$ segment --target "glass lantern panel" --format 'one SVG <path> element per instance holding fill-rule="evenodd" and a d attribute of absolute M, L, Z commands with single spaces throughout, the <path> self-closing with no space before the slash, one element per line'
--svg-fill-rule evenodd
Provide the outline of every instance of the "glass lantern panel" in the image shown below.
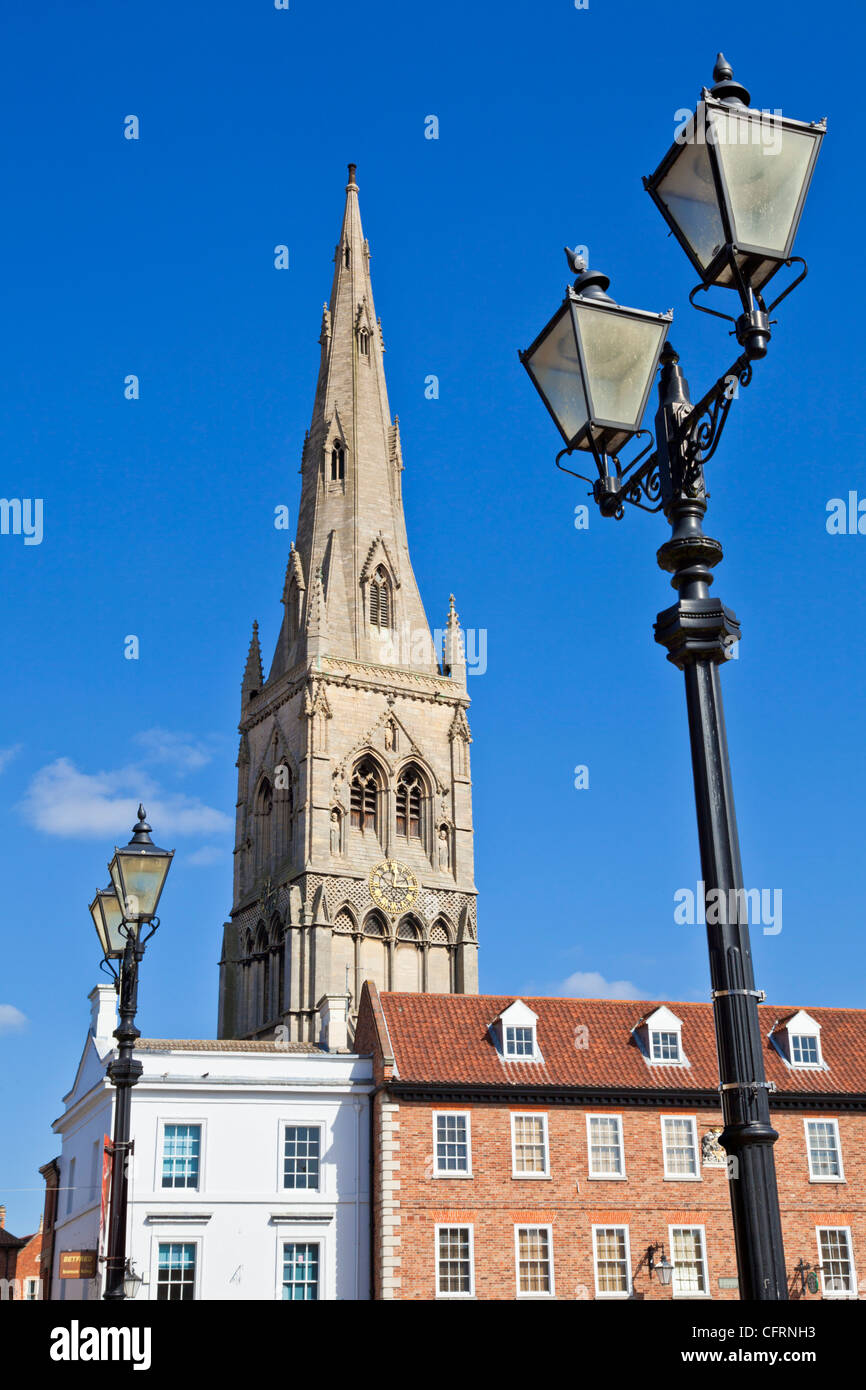
<path fill-rule="evenodd" d="M 666 326 L 662 321 L 633 317 L 614 307 L 607 308 L 591 307 L 587 304 L 574 304 L 586 369 L 593 421 L 615 424 L 633 432 L 638 428 Z"/>
<path fill-rule="evenodd" d="M 567 443 L 571 444 L 575 437 L 587 422 L 588 416 L 573 328 L 570 315 L 567 311 L 555 319 L 530 356 L 526 358 L 526 365 L 533 379 L 545 398 Z"/>
<path fill-rule="evenodd" d="M 690 128 L 688 142 L 683 144 L 680 152 L 656 187 L 656 192 L 689 245 L 701 269 L 706 269 L 726 241 L 708 152 L 703 139 L 703 123 L 698 128 L 698 139 L 693 134 L 694 126 Z"/>
<path fill-rule="evenodd" d="M 808 132 L 783 127 L 770 113 L 752 112 L 740 114 L 711 112 L 710 121 L 730 204 L 736 244 L 759 247 L 782 259 L 787 255 L 802 192 L 808 176 L 816 137 Z"/>
<path fill-rule="evenodd" d="M 154 914 L 170 862 L 169 855 L 142 854 L 117 853 L 112 864 L 112 877 L 118 897 L 122 898 L 124 891 L 126 895 L 124 905 L 126 917 L 147 919 Z M 123 881 L 119 882 L 114 870 L 114 865 L 117 859 L 121 861 Z"/>
<path fill-rule="evenodd" d="M 115 892 L 100 894 L 107 927 L 109 954 L 122 954 L 126 943 L 126 937 L 120 930 L 123 923 L 123 918 Z"/>

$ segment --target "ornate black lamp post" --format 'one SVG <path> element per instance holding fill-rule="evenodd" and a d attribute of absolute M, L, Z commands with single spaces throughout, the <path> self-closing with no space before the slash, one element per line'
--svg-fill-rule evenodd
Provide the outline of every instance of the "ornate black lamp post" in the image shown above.
<path fill-rule="evenodd" d="M 577 451 L 593 459 L 598 476 L 586 480 L 603 516 L 622 518 L 626 502 L 647 511 L 664 511 L 673 533 L 657 554 L 659 566 L 670 573 L 678 602 L 658 615 L 654 634 L 685 678 L 706 915 L 724 1127 L 720 1141 L 733 1161 L 730 1186 L 741 1299 L 786 1300 L 787 1287 L 773 1152 L 777 1134 L 771 1126 L 757 1005 L 763 995 L 755 989 L 719 673 L 741 631 L 734 614 L 709 592 L 723 547 L 701 530 L 707 504 L 703 468 L 717 448 L 734 397 L 752 380 L 752 362 L 767 355 L 772 311 L 806 275 L 806 264 L 790 252 L 826 123 L 805 124 L 749 109 L 749 95 L 719 54 L 713 82 L 655 174 L 644 183 L 702 277 L 689 297 L 694 306 L 731 322 L 742 353 L 694 406 L 675 349 L 665 340 L 671 316 L 622 309 L 606 293 L 610 282 L 566 250 L 573 269 L 580 272 L 560 309 L 521 359 L 566 442 L 556 461 Z M 639 426 L 658 361 L 661 365 L 655 434 L 641 452 L 623 465 L 616 454 L 632 437 L 649 435 Z M 735 318 L 695 303 L 694 294 L 718 286 L 738 293 L 743 311 Z M 803 271 L 768 305 L 761 294 L 778 269 L 797 260 Z"/>
<path fill-rule="evenodd" d="M 156 910 L 174 853 L 153 846 L 143 806 L 139 806 L 138 819 L 128 846 L 117 848 L 109 867 L 111 886 L 96 893 L 90 909 L 105 959 L 114 975 L 119 995 L 119 1024 L 113 1036 L 118 1040 L 117 1054 L 108 1067 L 108 1075 L 117 1090 L 114 1118 L 111 1169 L 111 1194 L 106 1262 L 105 1299 L 121 1300 L 131 1295 L 132 1279 L 126 1263 L 126 1244 L 128 1185 L 128 1159 L 133 1147 L 130 1137 L 131 1089 L 141 1076 L 142 1064 L 132 1055 L 140 1033 L 136 1026 L 138 974 L 146 943 L 159 926 Z M 111 967 L 111 960 L 120 960 L 119 974 Z M 141 934 L 144 926 L 151 928 L 146 935 Z"/>

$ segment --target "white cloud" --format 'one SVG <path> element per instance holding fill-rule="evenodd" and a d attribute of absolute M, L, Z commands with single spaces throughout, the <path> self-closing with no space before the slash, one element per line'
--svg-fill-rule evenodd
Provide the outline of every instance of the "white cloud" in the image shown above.
<path fill-rule="evenodd" d="M 214 748 L 206 742 L 181 733 L 176 733 L 160 728 L 141 731 L 135 735 L 135 741 L 143 750 L 144 761 L 170 764 L 174 771 L 181 775 L 201 768 L 211 761 L 214 755 Z"/>
<path fill-rule="evenodd" d="M 0 773 L 2 773 L 8 765 L 17 755 L 21 749 L 21 744 L 16 744 L 4 748 L 0 748 Z"/>
<path fill-rule="evenodd" d="M 639 1000 L 647 997 L 645 993 L 638 989 L 631 981 L 625 980 L 609 981 L 598 971 L 574 972 L 559 986 L 559 992 L 565 996 L 619 1000 Z"/>
<path fill-rule="evenodd" d="M 184 854 L 183 863 L 193 867 L 209 867 L 221 862 L 228 862 L 229 857 L 227 850 L 214 846 L 205 846 L 190 854 Z"/>
<path fill-rule="evenodd" d="M 28 1021 L 25 1015 L 12 1004 L 0 1004 L 0 1035 L 22 1031 L 27 1025 Z"/>
<path fill-rule="evenodd" d="M 114 837 L 117 843 L 126 843 L 129 832 L 136 820 L 139 801 L 143 800 L 158 843 L 165 844 L 169 835 L 205 835 L 228 833 L 233 825 L 228 816 L 193 797 L 163 792 L 150 776 L 134 765 L 92 774 L 81 772 L 68 758 L 60 758 L 40 769 L 33 778 L 19 808 L 29 824 L 47 834 L 71 838 Z"/>

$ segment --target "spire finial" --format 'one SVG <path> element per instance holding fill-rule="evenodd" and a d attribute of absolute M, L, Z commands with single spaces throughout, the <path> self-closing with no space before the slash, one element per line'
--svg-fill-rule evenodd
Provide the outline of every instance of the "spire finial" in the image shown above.
<path fill-rule="evenodd" d="M 244 699 L 252 692 L 257 693 L 261 689 L 263 677 L 259 639 L 259 629 L 257 620 L 254 621 L 242 683 L 242 692 Z"/>
<path fill-rule="evenodd" d="M 357 165 L 354 163 L 348 163 L 348 186 L 357 188 L 356 177 L 356 173 Z"/>

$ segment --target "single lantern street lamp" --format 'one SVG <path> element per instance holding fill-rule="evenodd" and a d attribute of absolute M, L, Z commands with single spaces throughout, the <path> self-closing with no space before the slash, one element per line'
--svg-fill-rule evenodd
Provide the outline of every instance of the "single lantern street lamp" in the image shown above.
<path fill-rule="evenodd" d="M 159 927 L 156 911 L 174 853 L 153 845 L 144 809 L 140 804 L 130 844 L 116 849 L 109 866 L 111 882 L 107 888 L 97 891 L 89 909 L 102 948 L 104 960 L 114 978 L 119 997 L 119 1024 L 113 1035 L 118 1041 L 117 1052 L 106 1071 L 116 1090 L 111 1161 L 111 1194 L 105 1270 L 105 1300 L 120 1300 L 135 1296 L 142 1282 L 126 1259 L 129 1157 L 134 1145 L 130 1137 L 131 1117 L 131 1090 L 142 1074 L 142 1065 L 133 1053 L 140 1033 L 136 1025 L 138 975 L 146 943 Z"/>
<path fill-rule="evenodd" d="M 623 518 L 626 504 L 651 512 L 663 510 L 673 532 L 657 553 L 658 566 L 669 573 L 678 601 L 656 617 L 655 637 L 684 675 L 691 746 L 724 1126 L 719 1142 L 738 1162 L 738 1179 L 729 1183 L 741 1299 L 787 1300 L 787 1286 L 773 1151 L 777 1135 L 771 1124 L 757 1004 L 764 996 L 755 987 L 719 674 L 741 632 L 736 616 L 709 592 L 723 547 L 701 529 L 708 499 L 702 471 L 718 447 L 733 401 L 752 380 L 753 363 L 766 355 L 771 336 L 771 313 L 808 273 L 805 261 L 790 254 L 827 122 L 798 122 L 749 107 L 750 97 L 720 53 L 714 71 L 714 87 L 702 92 L 697 108 L 645 186 L 701 277 L 689 296 L 693 307 L 730 322 L 742 353 L 695 405 L 667 332 L 672 316 L 622 308 L 608 296 L 609 280 L 565 248 L 576 279 L 553 318 L 520 357 L 565 443 L 556 466 L 589 483 L 602 516 Z M 736 317 L 695 301 L 696 293 L 730 289 L 739 296 L 741 311 Z M 803 270 L 767 305 L 762 292 L 778 271 L 797 262 Z M 659 401 L 653 434 L 640 427 L 651 383 L 660 362 Z M 565 466 L 565 457 L 595 462 L 594 477 Z M 624 463 L 620 451 L 642 436 L 650 441 Z"/>

